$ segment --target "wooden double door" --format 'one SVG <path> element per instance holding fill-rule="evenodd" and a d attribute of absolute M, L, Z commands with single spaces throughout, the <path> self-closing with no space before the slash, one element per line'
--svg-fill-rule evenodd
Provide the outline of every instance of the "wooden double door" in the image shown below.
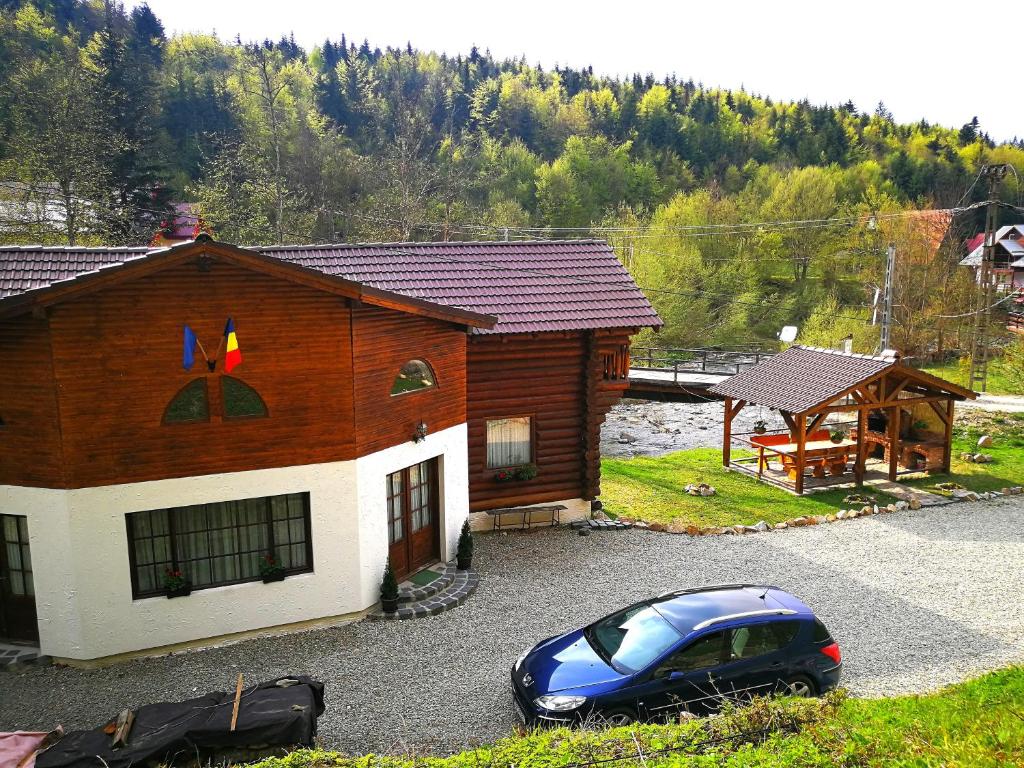
<path fill-rule="evenodd" d="M 0 515 L 0 639 L 26 641 L 30 642 L 39 640 L 32 565 L 29 544 L 27 518 L 23 516 Z"/>
<path fill-rule="evenodd" d="M 440 555 L 440 545 L 438 461 L 431 459 L 387 475 L 387 506 L 389 551 L 392 567 L 400 580 L 416 570 L 438 559 Z"/>

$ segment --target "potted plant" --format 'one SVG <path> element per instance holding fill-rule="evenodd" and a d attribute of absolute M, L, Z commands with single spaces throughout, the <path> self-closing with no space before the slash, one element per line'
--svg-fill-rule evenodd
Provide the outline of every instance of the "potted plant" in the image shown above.
<path fill-rule="evenodd" d="M 259 573 L 264 583 L 276 582 L 284 580 L 287 575 L 285 569 L 270 552 L 264 556 L 259 569 Z"/>
<path fill-rule="evenodd" d="M 397 611 L 399 598 L 399 589 L 397 580 L 389 558 L 388 557 L 382 579 L 381 588 L 381 603 L 382 609 L 385 613 L 392 614 Z"/>
<path fill-rule="evenodd" d="M 462 571 L 467 570 L 471 567 L 473 550 L 474 543 L 468 519 L 464 521 L 457 545 L 457 568 Z"/>
<path fill-rule="evenodd" d="M 183 596 L 188 596 L 191 592 L 191 584 L 181 571 L 167 568 L 164 575 L 163 584 L 167 599 Z"/>
<path fill-rule="evenodd" d="M 842 443 L 846 439 L 847 433 L 841 429 L 837 428 L 830 431 L 830 441 L 836 444 Z"/>
<path fill-rule="evenodd" d="M 767 431 L 767 426 L 766 422 L 762 419 L 757 419 L 753 424 L 752 429 L 754 433 L 759 434 L 765 434 Z"/>
<path fill-rule="evenodd" d="M 509 482 L 516 479 L 515 471 L 510 469 L 500 469 L 495 472 L 494 476 L 494 480 L 498 482 Z"/>
<path fill-rule="evenodd" d="M 528 463 L 521 466 L 516 470 L 515 474 L 516 480 L 526 481 L 534 479 L 538 474 L 538 469 L 536 465 L 532 463 Z"/>

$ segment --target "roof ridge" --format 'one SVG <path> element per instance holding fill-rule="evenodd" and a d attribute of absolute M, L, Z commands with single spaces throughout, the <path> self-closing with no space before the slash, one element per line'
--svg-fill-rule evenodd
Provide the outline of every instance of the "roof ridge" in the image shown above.
<path fill-rule="evenodd" d="M 240 247 L 263 251 L 350 249 L 375 248 L 442 248 L 456 246 L 498 246 L 507 247 L 527 245 L 590 244 L 599 244 L 611 247 L 606 240 L 594 238 L 586 239 L 569 239 L 551 240 L 539 239 L 506 241 L 502 240 L 442 241 L 421 241 L 334 243 L 291 244 L 262 246 L 258 245 Z"/>
<path fill-rule="evenodd" d="M 819 352 L 822 352 L 848 358 L 852 358 L 873 360 L 881 362 L 896 362 L 893 358 L 877 355 L 870 355 L 852 352 L 848 353 L 841 350 L 820 347 L 809 345 L 801 345 L 797 344 L 793 347 Z"/>
<path fill-rule="evenodd" d="M 124 252 L 149 252 L 161 249 L 148 246 L 87 246 L 53 245 L 34 244 L 14 245 L 0 244 L 0 252 L 9 251 L 54 252 L 94 252 L 101 253 Z"/>

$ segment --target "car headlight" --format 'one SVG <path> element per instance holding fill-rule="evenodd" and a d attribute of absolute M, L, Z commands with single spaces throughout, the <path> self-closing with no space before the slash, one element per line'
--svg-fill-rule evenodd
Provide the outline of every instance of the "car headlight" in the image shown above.
<path fill-rule="evenodd" d="M 551 711 L 565 712 L 577 709 L 586 702 L 586 697 L 582 696 L 552 695 L 546 695 L 535 699 L 535 704 L 544 709 Z"/>

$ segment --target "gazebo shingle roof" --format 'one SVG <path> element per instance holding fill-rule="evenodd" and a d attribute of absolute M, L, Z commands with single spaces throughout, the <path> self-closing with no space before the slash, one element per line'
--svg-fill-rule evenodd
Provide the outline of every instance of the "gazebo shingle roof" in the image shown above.
<path fill-rule="evenodd" d="M 799 413 L 821 404 L 830 402 L 865 379 L 869 379 L 898 364 L 893 358 L 844 353 L 832 350 L 795 345 L 785 351 L 733 376 L 710 388 L 711 393 L 793 413 Z"/>

